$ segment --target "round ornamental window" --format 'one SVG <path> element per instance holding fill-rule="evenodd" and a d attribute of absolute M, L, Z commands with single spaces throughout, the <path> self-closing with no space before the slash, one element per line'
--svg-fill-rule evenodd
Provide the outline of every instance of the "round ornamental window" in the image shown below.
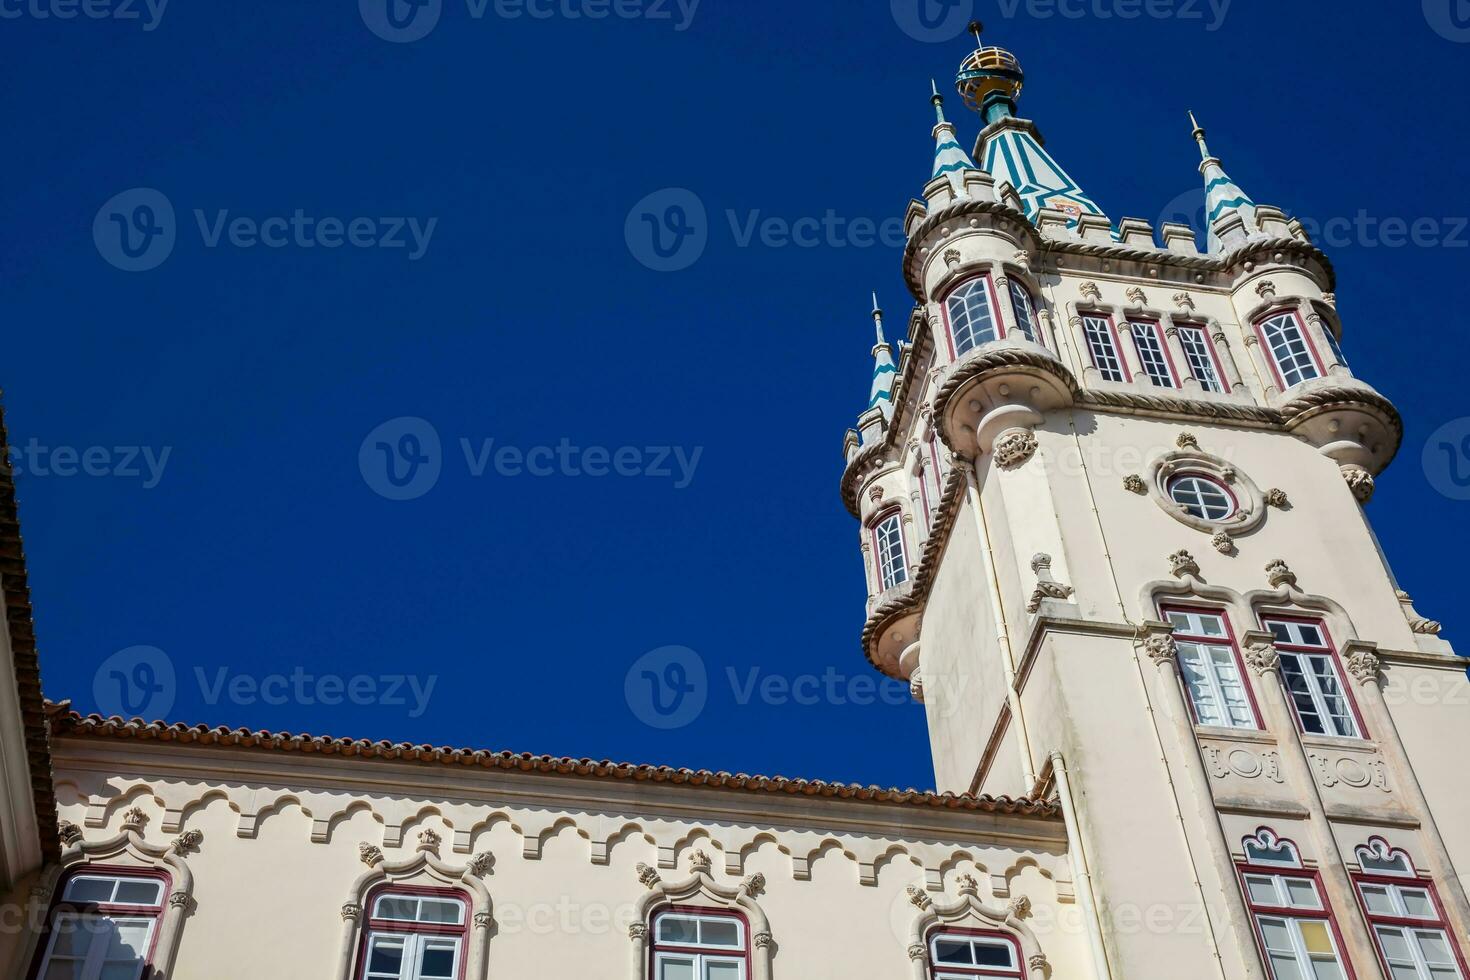
<path fill-rule="evenodd" d="M 1222 484 L 1210 478 L 1194 474 L 1187 474 L 1171 479 L 1168 489 L 1171 499 L 1193 517 L 1210 522 L 1223 522 L 1236 514 L 1238 506 L 1232 493 Z"/>

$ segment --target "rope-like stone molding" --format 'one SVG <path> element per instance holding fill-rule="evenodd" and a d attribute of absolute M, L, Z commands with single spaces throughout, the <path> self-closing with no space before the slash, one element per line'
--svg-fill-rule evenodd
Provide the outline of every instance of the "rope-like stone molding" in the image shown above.
<path fill-rule="evenodd" d="M 1329 385 L 1299 393 L 1281 405 L 1280 412 L 1284 423 L 1290 430 L 1326 410 L 1336 408 L 1358 408 L 1382 415 L 1400 442 L 1403 434 L 1403 424 L 1401 416 L 1393 404 L 1385 397 L 1368 387 L 1355 385 Z"/>
<path fill-rule="evenodd" d="M 1099 409 L 1117 408 L 1151 412 L 1163 415 L 1225 420 L 1264 426 L 1283 426 L 1284 419 L 1280 411 L 1253 405 L 1189 399 L 1124 391 L 1085 389 L 1080 394 L 1079 401 L 1086 406 Z"/>
<path fill-rule="evenodd" d="M 1015 347 L 1000 347 L 990 349 L 980 348 L 965 355 L 941 386 L 932 403 L 938 434 L 949 448 L 954 449 L 954 444 L 945 422 L 946 412 L 950 402 L 964 388 L 985 375 L 996 371 L 1019 369 L 1048 374 L 1062 382 L 1075 401 L 1082 391 L 1069 369 L 1053 356 Z"/>
<path fill-rule="evenodd" d="M 929 214 L 915 226 L 908 238 L 902 261 L 905 280 L 914 298 L 919 302 L 924 302 L 924 289 L 920 274 L 922 267 L 920 246 L 939 228 L 958 219 L 983 215 L 991 218 L 999 224 L 1007 224 L 1023 246 L 1033 249 L 1040 247 L 1041 239 L 1030 219 L 1022 212 L 998 201 L 987 201 L 972 199 L 961 199 Z"/>

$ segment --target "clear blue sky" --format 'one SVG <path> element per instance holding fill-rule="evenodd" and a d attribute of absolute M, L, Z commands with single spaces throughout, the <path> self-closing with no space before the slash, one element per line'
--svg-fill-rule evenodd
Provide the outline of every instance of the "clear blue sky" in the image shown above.
<path fill-rule="evenodd" d="M 175 671 L 169 719 L 923 786 L 932 782 L 921 708 L 863 703 L 872 677 L 858 646 L 864 594 L 854 525 L 838 501 L 842 433 L 866 402 L 870 373 L 867 292 L 878 289 L 896 336 L 908 309 L 896 249 L 848 232 L 815 248 L 740 242 L 752 218 L 898 218 L 929 174 L 930 76 L 946 87 L 968 43 L 918 41 L 916 11 L 885 2 L 703 0 L 694 11 L 660 0 L 652 17 L 570 18 L 598 0 L 557 0 L 549 20 L 446 0 L 434 30 L 413 44 L 380 40 L 352 3 L 174 3 L 139 20 L 41 17 L 57 0 L 0 0 L 0 74 L 8 94 L 0 260 L 4 340 L 0 371 L 13 443 L 47 448 L 18 477 L 47 694 L 92 711 L 122 649 L 155 646 Z M 1368 227 L 1331 247 L 1354 366 L 1400 405 L 1409 434 L 1369 510 L 1395 567 L 1424 614 L 1458 623 L 1469 505 L 1437 491 L 1420 460 L 1431 431 L 1466 415 L 1460 295 L 1470 258 L 1464 179 L 1470 28 L 1462 0 L 1270 4 L 1153 3 L 1191 16 L 1121 20 L 1129 0 L 1052 3 L 985 2 L 975 10 L 1028 70 L 1022 113 L 1040 123 L 1051 150 L 1111 215 L 1153 218 L 1200 185 L 1185 110 L 1196 109 L 1232 176 L 1257 199 L 1315 219 L 1431 219 L 1435 243 L 1403 244 Z M 472 474 L 461 445 L 634 448 L 623 469 L 657 468 L 652 447 L 681 447 L 693 475 L 617 477 Z M 364 239 L 391 232 L 390 218 L 436 219 L 425 248 L 317 247 L 207 244 L 219 219 L 289 217 L 369 219 Z M 289 675 L 438 676 L 428 705 L 334 705 L 211 691 L 221 677 Z M 113 196 L 138 186 L 159 190 L 176 212 L 174 250 L 151 271 L 123 272 L 100 254 L 93 222 Z M 682 271 L 654 272 L 627 245 L 629 211 L 642 197 L 686 187 L 706 210 L 707 250 Z M 703 711 L 673 732 L 645 724 L 624 697 L 638 658 L 669 645 L 695 650 L 708 678 Z M 378 425 L 403 416 L 426 419 L 441 442 L 437 484 L 412 500 L 389 500 L 366 479 L 380 440 L 402 459 L 430 454 L 403 426 L 363 443 Z M 829 675 L 810 704 L 745 691 L 751 680 Z M 163 470 L 153 486 L 146 456 L 126 475 L 130 446 L 147 447 Z M 978 121 L 950 99 L 964 141 L 973 142 Z M 69 475 L 68 446 L 98 474 Z"/>

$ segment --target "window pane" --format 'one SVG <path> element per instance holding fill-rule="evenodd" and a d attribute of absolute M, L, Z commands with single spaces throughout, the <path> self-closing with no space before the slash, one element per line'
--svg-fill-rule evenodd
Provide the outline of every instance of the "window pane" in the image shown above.
<path fill-rule="evenodd" d="M 1454 966 L 1455 959 L 1447 937 L 1444 932 L 1436 930 L 1415 930 L 1415 935 L 1420 950 L 1426 962 L 1432 966 Z"/>
<path fill-rule="evenodd" d="M 420 961 L 419 980 L 453 980 L 457 946 L 455 942 L 430 941 L 426 943 Z"/>
<path fill-rule="evenodd" d="M 975 280 L 959 288 L 946 302 L 956 355 L 962 355 L 983 343 L 996 339 L 995 322 L 991 307 L 988 283 L 984 278 Z"/>
<path fill-rule="evenodd" d="M 977 964 L 984 967 L 1014 968 L 1015 965 L 1012 948 L 1008 943 L 979 941 L 975 946 L 975 954 Z"/>
<path fill-rule="evenodd" d="M 1295 953 L 1277 953 L 1273 952 L 1270 956 L 1273 976 L 1274 980 L 1304 980 L 1302 972 Z"/>
<path fill-rule="evenodd" d="M 113 879 L 80 877 L 72 880 L 68 885 L 64 896 L 67 901 L 79 903 L 107 903 L 111 901 L 114 885 Z"/>
<path fill-rule="evenodd" d="M 1224 388 L 1219 378 L 1204 330 L 1197 327 L 1180 327 L 1178 332 L 1181 343 L 1185 351 L 1192 375 L 1206 392 L 1223 392 Z"/>
<path fill-rule="evenodd" d="M 1308 879 L 1296 878 L 1286 878 L 1285 883 L 1291 905 L 1296 908 L 1321 909 L 1321 904 L 1314 883 Z"/>
<path fill-rule="evenodd" d="M 1013 310 L 1018 330 L 1026 339 L 1038 342 L 1035 326 L 1034 307 L 1029 291 L 1012 277 L 1009 288 L 1011 295 Z"/>
<path fill-rule="evenodd" d="M 372 943 L 368 966 L 369 973 L 374 976 L 381 975 L 396 978 L 400 976 L 404 952 L 405 940 L 401 937 L 387 937 L 377 936 L 372 938 Z"/>
<path fill-rule="evenodd" d="M 1144 371 L 1156 387 L 1174 388 L 1172 372 L 1162 342 L 1158 326 L 1152 323 L 1131 323 L 1130 326 Z"/>
<path fill-rule="evenodd" d="M 162 887 L 162 882 L 155 880 L 131 879 L 122 879 L 118 884 L 114 902 L 120 904 L 153 905 L 159 904 Z"/>
<path fill-rule="evenodd" d="M 658 921 L 658 931 L 657 938 L 659 942 L 675 945 L 693 946 L 698 944 L 697 922 L 693 919 L 671 916 L 663 916 Z"/>
<path fill-rule="evenodd" d="M 1387 887 L 1379 885 L 1362 885 L 1362 892 L 1364 901 L 1370 913 L 1381 915 L 1393 915 L 1397 913 L 1388 891 Z"/>
<path fill-rule="evenodd" d="M 81 962 L 74 960 L 61 960 L 52 958 L 48 963 L 46 971 L 43 976 L 45 980 L 81 980 Z"/>
<path fill-rule="evenodd" d="M 1303 944 L 1308 953 L 1314 956 L 1334 953 L 1334 948 L 1326 922 L 1315 920 L 1298 920 L 1297 925 L 1303 940 Z"/>
<path fill-rule="evenodd" d="M 457 902 L 443 899 L 425 898 L 420 903 L 419 921 L 428 923 L 443 924 L 460 924 L 462 920 L 462 906 Z"/>
<path fill-rule="evenodd" d="M 375 918 L 399 921 L 416 921 L 418 901 L 413 897 L 384 896 L 377 902 Z"/>
<path fill-rule="evenodd" d="M 1400 892 L 1407 916 L 1417 918 L 1437 918 L 1437 913 L 1427 891 L 1420 889 L 1401 889 Z"/>
<path fill-rule="evenodd" d="M 967 941 L 941 938 L 935 941 L 934 948 L 936 962 L 948 965 L 973 965 L 971 944 Z"/>
<path fill-rule="evenodd" d="M 1316 980 L 1344 980 L 1344 974 L 1335 954 L 1313 959 L 1312 964 L 1313 973 Z"/>
<path fill-rule="evenodd" d="M 1108 381 L 1123 382 L 1126 378 L 1115 344 L 1110 323 L 1107 319 L 1096 317 L 1083 317 L 1084 334 L 1090 350 L 1094 364 L 1103 378 Z"/>
<path fill-rule="evenodd" d="M 661 956 L 658 961 L 658 980 L 695 980 L 694 957 L 679 957 Z"/>
<path fill-rule="evenodd" d="M 743 962 L 732 960 L 710 960 L 705 963 L 705 980 L 741 980 L 743 972 Z"/>
<path fill-rule="evenodd" d="M 729 918 L 710 918 L 701 920 L 700 925 L 700 937 L 702 945 L 732 948 L 739 948 L 741 944 L 740 939 L 740 926 L 738 922 Z"/>
<path fill-rule="evenodd" d="M 1260 876 L 1248 876 L 1246 879 L 1249 898 L 1252 904 L 1271 907 L 1281 905 L 1281 900 L 1277 892 L 1273 879 Z"/>

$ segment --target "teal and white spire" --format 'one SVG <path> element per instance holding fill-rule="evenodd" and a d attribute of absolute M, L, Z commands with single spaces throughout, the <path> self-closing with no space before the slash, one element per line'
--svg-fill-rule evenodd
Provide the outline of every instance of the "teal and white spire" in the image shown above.
<path fill-rule="evenodd" d="M 875 366 L 870 399 L 867 410 L 878 408 L 882 413 L 885 423 L 890 422 L 894 413 L 893 390 L 897 377 L 897 368 L 890 345 L 886 342 L 883 326 L 883 313 L 874 292 L 872 316 L 874 321 L 877 341 L 872 353 L 875 361 Z"/>
<path fill-rule="evenodd" d="M 945 118 L 944 101 L 935 83 L 931 80 L 931 86 L 933 93 L 931 101 L 935 108 L 937 120 L 933 133 L 936 144 L 934 166 L 932 178 L 947 177 L 957 196 L 963 196 L 963 171 L 977 169 L 972 159 L 959 142 L 954 126 Z"/>
<path fill-rule="evenodd" d="M 1191 110 L 1189 114 L 1194 136 L 1202 155 L 1200 171 L 1204 178 L 1206 195 L 1205 217 L 1210 253 L 1224 252 L 1226 247 L 1214 226 L 1219 219 L 1233 212 L 1242 219 L 1244 237 L 1260 232 L 1255 203 L 1223 170 L 1221 160 L 1210 153 L 1205 139 L 1206 134 Z"/>
<path fill-rule="evenodd" d="M 1032 122 L 1015 118 L 1016 105 L 1025 79 L 1015 55 L 1001 48 L 983 46 L 980 39 L 983 26 L 977 22 L 970 25 L 978 47 L 962 63 L 957 78 L 957 88 L 967 105 L 980 114 L 987 125 L 982 135 L 982 166 L 999 182 L 1008 182 L 1021 198 L 1028 217 L 1035 221 L 1043 207 L 1062 211 L 1069 216 L 1068 227 L 1075 227 L 1083 214 L 1103 215 L 1102 210 L 1043 148 L 1039 132 Z"/>

